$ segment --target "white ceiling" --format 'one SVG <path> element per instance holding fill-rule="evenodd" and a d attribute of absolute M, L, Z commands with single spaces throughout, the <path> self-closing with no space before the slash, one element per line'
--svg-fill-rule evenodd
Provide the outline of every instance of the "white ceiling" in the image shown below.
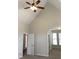
<path fill-rule="evenodd" d="M 48 0 L 49 2 L 50 3 L 60 10 L 61 8 L 61 0 Z"/>
<path fill-rule="evenodd" d="M 18 11 L 19 15 L 18 13 L 19 17 L 18 15 L 19 21 L 20 22 L 21 22 L 25 23 L 30 24 L 35 17 L 39 14 L 40 10 L 37 11 L 39 12 L 34 13 L 32 10 L 28 9 L 24 9 L 24 7 L 30 6 L 25 3 L 27 1 L 31 3 L 34 1 L 32 0 L 18 0 Z M 53 5 L 60 10 L 61 9 L 60 5 L 61 7 L 61 1 L 59 0 L 41 0 L 41 3 L 38 5 L 42 6 L 46 6 L 44 5 L 48 2 Z"/>

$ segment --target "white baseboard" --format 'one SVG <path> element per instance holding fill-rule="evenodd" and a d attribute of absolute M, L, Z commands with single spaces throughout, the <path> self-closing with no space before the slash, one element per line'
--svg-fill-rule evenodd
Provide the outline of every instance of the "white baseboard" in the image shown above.
<path fill-rule="evenodd" d="M 18 54 L 18 59 L 22 58 L 24 56 L 22 54 Z"/>
<path fill-rule="evenodd" d="M 34 54 L 37 56 L 41 56 L 48 57 L 50 55 L 46 54 Z"/>

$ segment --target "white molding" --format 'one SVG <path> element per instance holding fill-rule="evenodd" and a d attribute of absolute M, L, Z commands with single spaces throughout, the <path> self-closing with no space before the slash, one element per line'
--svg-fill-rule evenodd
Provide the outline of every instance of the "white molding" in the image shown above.
<path fill-rule="evenodd" d="M 34 56 L 41 56 L 48 57 L 50 55 L 46 54 L 39 54 L 39 53 Z"/>
<path fill-rule="evenodd" d="M 61 27 L 55 27 L 51 29 L 48 29 L 48 32 L 52 30 L 61 30 Z"/>

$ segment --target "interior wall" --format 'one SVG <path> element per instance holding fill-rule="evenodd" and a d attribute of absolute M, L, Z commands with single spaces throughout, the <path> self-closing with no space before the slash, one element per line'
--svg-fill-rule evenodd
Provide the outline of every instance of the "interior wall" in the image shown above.
<path fill-rule="evenodd" d="M 18 32 L 20 33 L 24 32 L 23 33 L 27 32 L 28 34 L 29 30 L 29 25 L 21 22 L 19 22 L 18 25 Z"/>
<path fill-rule="evenodd" d="M 29 33 L 29 25 L 27 24 L 21 23 L 23 22 L 18 22 L 18 56 L 20 59 L 23 55 L 23 37 L 24 33 Z"/>
<path fill-rule="evenodd" d="M 47 37 L 47 34 L 48 30 L 54 28 L 52 27 L 57 27 L 61 26 L 61 17 L 60 19 L 61 16 L 60 11 L 50 4 L 48 2 L 44 10 L 37 16 L 35 20 L 34 19 L 30 25 L 29 24 L 30 28 L 29 26 L 29 31 L 30 33 L 34 33 L 35 37 L 35 55 L 48 56 L 49 48 L 49 46 L 47 45 L 49 45 Z"/>

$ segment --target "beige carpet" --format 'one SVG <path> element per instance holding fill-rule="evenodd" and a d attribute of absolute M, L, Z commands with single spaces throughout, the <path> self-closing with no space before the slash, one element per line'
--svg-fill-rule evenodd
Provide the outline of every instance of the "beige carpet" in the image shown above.
<path fill-rule="evenodd" d="M 44 57 L 36 56 L 25 56 L 21 59 L 50 59 L 48 57 Z"/>
<path fill-rule="evenodd" d="M 25 56 L 21 59 L 61 59 L 61 49 L 55 48 L 57 49 L 52 49 L 50 52 L 50 56 L 48 57 L 34 56 Z"/>
<path fill-rule="evenodd" d="M 50 52 L 50 59 L 61 59 L 61 49 L 59 48 L 53 48 Z"/>

